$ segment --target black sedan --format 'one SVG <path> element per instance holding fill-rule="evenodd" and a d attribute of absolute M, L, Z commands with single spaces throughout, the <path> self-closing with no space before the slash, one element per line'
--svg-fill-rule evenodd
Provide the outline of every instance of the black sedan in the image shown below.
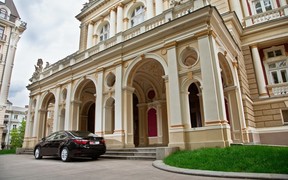
<path fill-rule="evenodd" d="M 42 139 L 34 148 L 34 155 L 36 159 L 40 159 L 44 156 L 55 156 L 60 157 L 62 161 L 66 162 L 70 160 L 75 157 L 90 157 L 96 160 L 98 157 L 106 152 L 106 147 L 104 138 L 87 131 L 59 131 L 54 133 L 53 133 L 47 137 Z"/>

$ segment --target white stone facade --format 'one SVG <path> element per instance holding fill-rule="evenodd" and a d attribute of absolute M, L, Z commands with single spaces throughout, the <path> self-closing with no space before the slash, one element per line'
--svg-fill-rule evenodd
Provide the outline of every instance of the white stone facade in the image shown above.
<path fill-rule="evenodd" d="M 271 141 L 266 135 L 273 129 L 273 138 L 282 137 L 273 143 L 278 144 L 288 144 L 288 141 L 283 138 L 287 132 L 286 124 L 287 94 L 278 92 L 277 97 L 269 92 L 276 92 L 276 88 L 285 87 L 285 60 L 287 61 L 288 24 L 286 11 L 287 3 L 274 0 L 262 7 L 263 2 L 250 1 L 194 0 L 171 1 L 165 0 L 146 1 L 142 0 L 90 0 L 76 17 L 81 23 L 79 51 L 44 69 L 39 65 L 40 71 L 32 77 L 28 88 L 30 92 L 30 100 L 24 147 L 31 148 L 47 133 L 47 127 L 53 125 L 53 131 L 62 130 L 88 130 L 105 137 L 108 148 L 118 148 L 156 146 L 180 147 L 180 149 L 193 149 L 203 147 L 225 147 L 233 143 L 270 143 Z M 255 20 L 256 16 L 266 17 L 277 10 L 280 14 L 271 21 L 264 19 L 260 22 Z M 267 81 L 267 75 L 282 80 L 271 85 Z M 49 115 L 53 110 L 53 123 L 48 123 Z M 276 46 L 274 56 L 268 48 Z M 268 104 L 272 111 L 261 109 Z M 270 68 L 275 61 L 276 70 Z M 269 58 L 264 58 L 265 51 Z M 277 47 L 281 47 L 282 55 Z"/>
<path fill-rule="evenodd" d="M 5 127 L 4 122 L 4 118 L 6 110 L 9 89 L 13 66 L 15 54 L 18 42 L 21 34 L 25 31 L 26 27 L 26 23 L 21 21 L 19 15 L 15 6 L 13 0 L 6 0 L 5 3 L 0 1 L 0 137 L 1 143 L 4 142 L 3 131 Z"/>
<path fill-rule="evenodd" d="M 18 129 L 21 125 L 22 121 L 26 121 L 27 117 L 28 109 L 28 107 L 23 107 L 13 106 L 13 104 L 11 103 L 7 103 L 6 110 L 4 118 L 4 125 L 5 125 L 3 133 L 3 137 L 1 137 L 5 140 L 0 144 L 5 146 L 4 147 L 5 149 L 9 149 L 11 141 L 11 137 L 10 132 L 14 129 Z"/>

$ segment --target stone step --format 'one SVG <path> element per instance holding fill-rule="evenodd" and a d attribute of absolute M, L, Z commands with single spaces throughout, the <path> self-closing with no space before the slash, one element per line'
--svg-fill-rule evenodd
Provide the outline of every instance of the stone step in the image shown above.
<path fill-rule="evenodd" d="M 156 148 L 123 148 L 121 149 L 107 149 L 106 153 L 100 157 L 103 157 L 101 158 L 119 159 L 140 160 L 138 159 L 147 160 L 155 160 L 156 158 Z"/>
<path fill-rule="evenodd" d="M 17 154 L 29 154 L 33 155 L 34 154 L 34 150 L 33 149 L 21 148 L 17 148 L 16 153 Z"/>
<path fill-rule="evenodd" d="M 115 155 L 103 154 L 105 155 L 101 155 L 100 158 L 114 159 L 118 159 L 131 160 L 156 160 L 156 156 L 125 156 Z"/>
<path fill-rule="evenodd" d="M 112 155 L 127 156 L 156 156 L 156 152 L 134 152 L 130 151 L 132 152 L 118 151 L 106 151 L 105 155 L 106 154 L 107 155 Z"/>

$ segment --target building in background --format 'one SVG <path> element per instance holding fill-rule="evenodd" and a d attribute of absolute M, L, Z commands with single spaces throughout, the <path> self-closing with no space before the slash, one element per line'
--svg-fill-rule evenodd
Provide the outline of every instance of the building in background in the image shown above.
<path fill-rule="evenodd" d="M 4 141 L 1 142 L 2 148 L 9 149 L 11 140 L 11 137 L 10 132 L 14 129 L 18 129 L 21 125 L 22 121 L 27 119 L 28 107 L 29 106 L 23 107 L 19 107 L 15 106 L 14 107 L 12 103 L 8 101 L 6 108 L 6 112 L 4 118 L 4 128 L 2 138 Z"/>
<path fill-rule="evenodd" d="M 26 23 L 22 22 L 15 6 L 13 0 L 8 0 L 4 1 L 0 1 L 0 138 L 1 142 L 4 142 L 3 135 L 3 131 L 5 127 L 4 122 L 4 118 L 8 101 L 8 95 L 10 84 L 13 67 L 14 59 L 18 41 L 19 41 L 20 35 L 25 31 L 26 27 Z"/>
<path fill-rule="evenodd" d="M 226 147 L 233 143 L 254 144 L 258 143 L 288 145 L 288 76 L 288 7 L 287 0 L 137 0 L 89 0 L 76 17 L 81 23 L 79 51 L 43 69 L 43 62 L 40 58 L 37 64 L 38 68 L 30 79 L 31 83 L 27 86 L 30 93 L 30 100 L 24 147 L 31 148 L 43 137 L 49 133 L 52 125 L 52 131 L 63 130 L 87 130 L 105 137 L 108 148 L 119 148 L 157 146 L 178 147 L 182 149 L 192 149 L 204 147 Z M 53 123 L 51 123 L 51 114 L 53 114 Z"/>

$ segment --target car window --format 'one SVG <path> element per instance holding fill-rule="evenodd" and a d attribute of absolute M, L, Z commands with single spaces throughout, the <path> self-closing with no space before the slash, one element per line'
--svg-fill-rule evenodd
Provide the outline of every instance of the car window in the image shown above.
<path fill-rule="evenodd" d="M 44 140 L 49 141 L 53 140 L 56 135 L 56 133 L 54 133 L 52 134 L 45 138 L 47 139 Z"/>
<path fill-rule="evenodd" d="M 57 136 L 54 136 L 54 140 L 62 140 L 66 138 L 68 136 L 63 132 L 59 132 L 55 135 Z"/>
<path fill-rule="evenodd" d="M 71 134 L 75 135 L 73 136 L 82 137 L 99 137 L 97 135 L 92 133 L 88 131 L 71 131 Z"/>

